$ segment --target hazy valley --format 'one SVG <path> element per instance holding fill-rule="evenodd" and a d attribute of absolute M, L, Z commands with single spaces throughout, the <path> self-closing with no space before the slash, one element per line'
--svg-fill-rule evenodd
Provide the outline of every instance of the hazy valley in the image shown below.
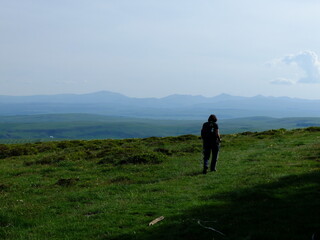
<path fill-rule="evenodd" d="M 79 113 L 96 114 L 112 116 L 167 119 L 202 120 L 207 118 L 209 113 L 214 113 L 221 119 L 261 116 L 281 118 L 286 117 L 320 117 L 320 100 L 312 100 L 296 99 L 284 97 L 266 97 L 262 96 L 250 97 L 238 97 L 224 94 L 214 97 L 209 97 L 185 95 L 173 95 L 162 98 L 131 98 L 118 93 L 104 91 L 88 94 L 67 94 L 53 95 L 31 96 L 0 96 L 0 115 L 23 115 L 44 114 Z"/>

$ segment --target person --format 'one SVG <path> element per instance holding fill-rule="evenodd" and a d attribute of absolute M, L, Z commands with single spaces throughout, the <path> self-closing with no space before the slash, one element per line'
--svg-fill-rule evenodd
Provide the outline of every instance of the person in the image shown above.
<path fill-rule="evenodd" d="M 219 128 L 217 122 L 217 117 L 213 114 L 211 114 L 208 119 L 208 121 L 203 124 L 201 131 L 201 137 L 203 141 L 203 159 L 204 163 L 203 168 L 203 174 L 206 174 L 209 166 L 209 161 L 211 153 L 213 155 L 212 156 L 210 168 L 211 171 L 216 171 L 216 168 L 218 157 L 220 146 L 221 138 L 220 140 Z"/>

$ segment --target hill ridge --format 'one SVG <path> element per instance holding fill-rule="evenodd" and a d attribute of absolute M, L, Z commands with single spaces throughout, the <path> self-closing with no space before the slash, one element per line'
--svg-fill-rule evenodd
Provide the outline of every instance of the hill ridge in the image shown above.
<path fill-rule="evenodd" d="M 266 97 L 262 96 L 248 97 L 241 97 L 222 94 L 214 97 L 210 97 L 176 94 L 161 98 L 136 98 L 128 97 L 122 94 L 105 91 L 86 94 L 68 94 L 46 95 L 24 96 L 0 96 L 0 115 L 21 115 L 65 113 L 76 113 L 99 114 L 114 116 L 134 117 L 162 119 L 205 119 L 209 114 L 214 113 L 221 119 L 258 116 L 281 117 L 297 117 L 301 116 L 310 117 L 320 117 L 320 100 L 311 100 L 281 97 Z"/>

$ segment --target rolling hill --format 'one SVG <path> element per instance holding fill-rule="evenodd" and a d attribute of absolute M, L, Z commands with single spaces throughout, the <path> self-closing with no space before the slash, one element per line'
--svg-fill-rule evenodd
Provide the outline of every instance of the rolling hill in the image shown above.
<path fill-rule="evenodd" d="M 240 97 L 224 94 L 214 97 L 209 97 L 185 95 L 173 95 L 162 98 L 133 98 L 117 93 L 103 91 L 89 94 L 70 94 L 50 95 L 28 96 L 0 96 L 0 115 L 4 116 L 9 115 L 57 114 L 58 113 L 77 113 L 98 114 L 112 116 L 135 117 L 145 118 L 166 119 L 201 120 L 205 118 L 211 113 L 215 113 L 222 119 L 259 116 L 276 117 L 320 117 L 320 100 L 308 100 L 283 97 L 266 97 L 262 96 L 248 97 Z"/>
<path fill-rule="evenodd" d="M 60 139 L 105 139 L 142 138 L 154 136 L 159 137 L 175 136 L 189 134 L 199 135 L 202 124 L 206 119 L 202 121 L 198 120 L 164 120 L 118 117 L 112 117 L 101 115 L 79 114 L 49 114 L 47 115 L 7 116 L 0 116 L 0 142 L 35 141 L 50 141 Z M 303 128 L 313 126 L 320 126 L 320 118 L 280 118 L 258 117 L 252 117 L 248 118 L 228 119 L 218 120 L 221 134 L 229 134 L 250 131 L 252 132 L 283 128 L 289 129 L 298 128 Z"/>

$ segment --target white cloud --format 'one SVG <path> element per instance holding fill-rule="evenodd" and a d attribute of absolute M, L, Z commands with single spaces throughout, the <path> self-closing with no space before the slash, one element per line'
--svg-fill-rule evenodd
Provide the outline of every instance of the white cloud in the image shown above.
<path fill-rule="evenodd" d="M 277 79 L 270 82 L 271 84 L 280 85 L 292 85 L 296 83 L 295 81 L 290 79 L 284 78 L 277 78 Z"/>
<path fill-rule="evenodd" d="M 281 61 L 280 62 L 285 64 L 298 66 L 305 74 L 306 75 L 302 77 L 297 81 L 300 83 L 320 83 L 320 62 L 318 56 L 315 52 L 309 51 L 304 51 L 294 55 L 288 55 L 279 60 Z"/>

